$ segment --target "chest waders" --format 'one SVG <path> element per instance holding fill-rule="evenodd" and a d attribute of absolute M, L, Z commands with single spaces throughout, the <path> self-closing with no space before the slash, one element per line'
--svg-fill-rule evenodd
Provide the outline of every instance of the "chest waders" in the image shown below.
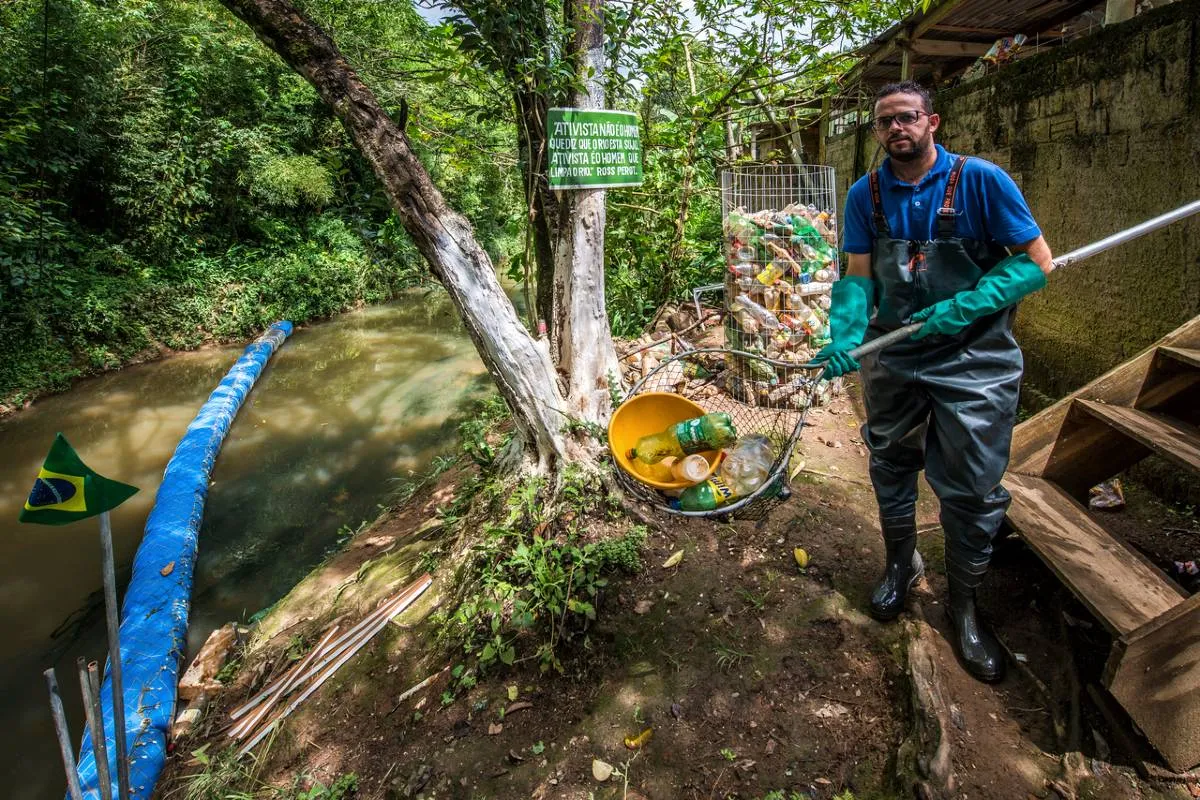
<path fill-rule="evenodd" d="M 870 600 L 874 616 L 888 620 L 901 612 L 907 591 L 923 569 L 916 551 L 915 515 L 918 473 L 922 468 L 940 503 L 956 650 L 971 673 L 984 680 L 999 680 L 1004 664 L 998 645 L 975 621 L 974 593 L 987 569 L 995 536 L 1012 498 L 1000 483 L 1007 466 L 1024 360 L 1011 332 L 1013 307 L 979 319 L 959 333 L 902 341 L 862 360 L 863 391 L 867 417 L 862 436 L 870 451 L 870 475 L 880 510 L 888 563 L 884 578 Z M 867 331 L 866 342 L 909 323 L 914 312 L 974 287 L 984 274 L 1008 255 L 997 245 L 956 236 L 955 196 L 966 157 L 960 156 L 950 171 L 941 208 L 937 212 L 937 238 L 931 241 L 912 241 L 893 238 L 883 210 L 878 171 L 869 174 L 875 232 L 871 261 L 878 311 Z"/>

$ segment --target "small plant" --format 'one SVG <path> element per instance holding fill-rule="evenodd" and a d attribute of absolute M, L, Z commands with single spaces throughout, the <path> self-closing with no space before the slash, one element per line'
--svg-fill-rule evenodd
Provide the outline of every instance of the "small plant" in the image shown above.
<path fill-rule="evenodd" d="M 222 684 L 228 684 L 233 680 L 244 664 L 240 658 L 235 658 L 227 662 L 215 675 L 215 679 Z"/>
<path fill-rule="evenodd" d="M 740 667 L 743 662 L 751 657 L 749 653 L 738 650 L 718 639 L 714 651 L 718 666 L 721 670 L 726 671 Z"/>
<path fill-rule="evenodd" d="M 288 800 L 344 800 L 357 795 L 358 787 L 358 776 L 354 772 L 338 777 L 331 785 L 327 786 L 315 781 L 309 789 L 295 790 L 293 794 L 289 795 Z"/>
<path fill-rule="evenodd" d="M 607 430 L 601 425 L 592 421 L 579 419 L 571 416 L 567 416 L 562 428 L 563 432 L 569 435 L 581 434 L 591 437 L 600 442 L 605 442 L 607 435 Z"/>
<path fill-rule="evenodd" d="M 765 608 L 770 592 L 770 588 L 765 588 L 755 592 L 746 587 L 742 587 L 737 590 L 738 596 L 751 608 L 756 612 L 760 612 Z"/>
<path fill-rule="evenodd" d="M 737 756 L 736 752 L 729 748 L 722 748 L 719 752 L 722 757 L 727 761 L 732 762 L 736 760 Z"/>
<path fill-rule="evenodd" d="M 539 741 L 530 747 L 531 752 L 535 755 L 541 755 L 545 749 L 545 744 L 541 741 Z"/>
<path fill-rule="evenodd" d="M 607 382 L 607 387 L 609 392 L 612 408 L 615 409 L 624 401 L 624 391 L 619 380 L 615 374 L 611 370 L 606 374 Z"/>

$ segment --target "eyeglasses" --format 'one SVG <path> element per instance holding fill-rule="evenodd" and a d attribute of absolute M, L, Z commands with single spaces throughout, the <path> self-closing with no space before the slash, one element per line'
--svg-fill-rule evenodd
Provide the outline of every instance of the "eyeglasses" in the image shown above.
<path fill-rule="evenodd" d="M 879 131 L 887 131 L 891 126 L 893 121 L 900 123 L 903 126 L 908 126 L 916 123 L 921 115 L 931 116 L 923 111 L 905 111 L 893 115 L 877 117 L 872 122 L 872 126 Z"/>

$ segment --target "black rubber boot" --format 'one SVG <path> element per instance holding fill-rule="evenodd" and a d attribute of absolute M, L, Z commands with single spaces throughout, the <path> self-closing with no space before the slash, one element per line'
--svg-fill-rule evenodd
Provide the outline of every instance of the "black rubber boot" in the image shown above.
<path fill-rule="evenodd" d="M 949 591 L 948 615 L 952 630 L 951 642 L 956 653 L 969 673 L 974 677 L 985 682 L 995 682 L 1003 679 L 1006 665 L 1002 649 L 996 640 L 979 621 L 976 610 L 976 591 L 987 568 L 987 562 L 979 564 L 947 564 Z"/>
<path fill-rule="evenodd" d="M 915 518 L 908 517 L 881 520 L 886 550 L 886 562 L 884 575 L 872 593 L 869 605 L 869 613 L 877 620 L 888 621 L 897 617 L 904 608 L 908 591 L 923 574 L 924 566 L 916 547 L 917 538 Z"/>

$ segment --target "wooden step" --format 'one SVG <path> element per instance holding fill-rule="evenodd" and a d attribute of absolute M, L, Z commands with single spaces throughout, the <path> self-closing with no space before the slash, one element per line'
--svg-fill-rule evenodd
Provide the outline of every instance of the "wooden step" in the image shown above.
<path fill-rule="evenodd" d="M 1014 498 L 1008 513 L 1009 521 L 1027 543 L 1074 593 L 1114 634 L 1124 635 L 1137 629 L 1184 601 L 1185 595 L 1177 586 L 1089 517 L 1084 508 L 1051 482 L 1038 477 L 1009 473 L 1003 482 Z"/>
<path fill-rule="evenodd" d="M 1104 676 L 1104 683 L 1174 770 L 1186 770 L 1200 762 L 1200 593 L 1184 601 L 1146 625 L 1119 638 L 1110 654 Z"/>
<path fill-rule="evenodd" d="M 1075 403 L 1096 418 L 1182 467 L 1200 472 L 1200 429 L 1165 415 L 1077 399 Z"/>
<path fill-rule="evenodd" d="M 1200 368 L 1200 350 L 1174 347 L 1159 347 L 1158 352 L 1166 355 L 1173 359 L 1182 363 L 1196 368 Z"/>

